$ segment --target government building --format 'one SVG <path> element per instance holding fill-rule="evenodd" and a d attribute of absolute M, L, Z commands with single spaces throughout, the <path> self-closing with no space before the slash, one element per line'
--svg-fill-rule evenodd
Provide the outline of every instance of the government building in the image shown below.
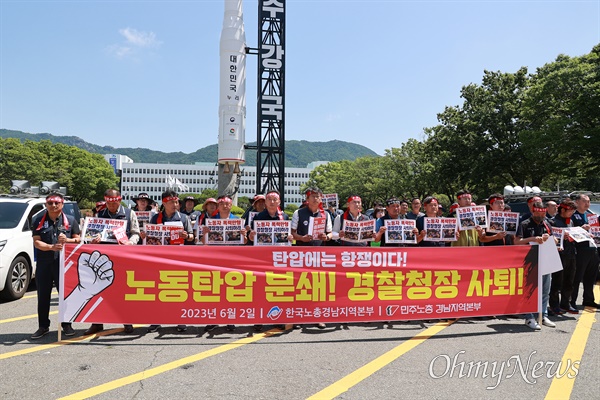
<path fill-rule="evenodd" d="M 121 179 L 121 192 L 123 199 L 127 201 L 141 192 L 147 192 L 152 199 L 160 202 L 162 193 L 168 187 L 172 187 L 180 193 L 200 193 L 207 188 L 217 190 L 218 167 L 215 163 L 175 164 L 137 163 L 127 156 L 116 154 L 104 154 L 105 159 L 112 165 L 116 173 Z M 300 192 L 300 187 L 308 181 L 310 172 L 319 165 L 328 163 L 319 161 L 311 163 L 305 168 L 285 168 L 285 185 L 284 192 L 286 204 L 295 204 L 299 206 L 304 199 L 304 195 Z M 242 165 L 239 177 L 238 196 L 243 196 L 251 198 L 256 194 L 256 167 Z"/>

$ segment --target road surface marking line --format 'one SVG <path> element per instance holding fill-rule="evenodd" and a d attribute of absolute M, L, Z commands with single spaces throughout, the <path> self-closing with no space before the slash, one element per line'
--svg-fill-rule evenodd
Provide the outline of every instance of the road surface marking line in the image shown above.
<path fill-rule="evenodd" d="M 557 371 L 562 377 L 555 376 L 552 381 L 545 398 L 546 400 L 555 399 L 569 399 L 573 389 L 576 378 L 576 376 L 569 377 L 570 372 L 563 375 L 562 374 L 569 362 L 581 361 L 592 326 L 596 321 L 595 316 L 598 310 L 594 308 L 586 307 L 579 319 L 559 365 L 563 368 L 563 371 Z M 594 286 L 595 299 L 600 297 L 600 286 Z"/>
<path fill-rule="evenodd" d="M 438 323 L 422 332 L 368 363 L 341 379 L 308 398 L 308 400 L 315 400 L 332 399 L 349 390 L 349 389 L 406 353 L 455 322 L 456 320 Z"/>
<path fill-rule="evenodd" d="M 27 295 L 22 297 L 21 299 L 37 298 L 37 294 L 33 294 L 31 295 Z M 51 293 L 52 296 L 57 294 L 59 293 L 55 291 Z"/>
<path fill-rule="evenodd" d="M 48 344 L 40 345 L 24 349 L 2 354 L 0 354 L 0 360 L 14 357 L 18 356 L 46 350 L 64 345 L 81 342 L 93 339 L 97 337 L 105 336 L 123 331 L 124 328 L 117 328 L 113 329 L 104 331 L 91 335 L 83 336 L 60 341 Z"/>
<path fill-rule="evenodd" d="M 284 331 L 277 330 L 256 334 L 251 337 L 244 338 L 203 352 L 164 364 L 153 368 L 118 379 L 60 398 L 59 400 L 76 399 L 85 399 L 149 378 L 172 370 L 181 366 L 199 361 L 215 355 L 217 355 L 260 340 L 266 337 L 277 335 Z"/>
<path fill-rule="evenodd" d="M 37 318 L 38 315 L 36 314 L 30 314 L 32 315 L 20 316 L 22 317 L 17 317 L 1 320 L 0 319 L 0 324 L 5 323 L 13 322 L 23 320 L 34 318 Z M 48 314 L 51 315 L 58 314 L 58 311 L 52 311 Z"/>

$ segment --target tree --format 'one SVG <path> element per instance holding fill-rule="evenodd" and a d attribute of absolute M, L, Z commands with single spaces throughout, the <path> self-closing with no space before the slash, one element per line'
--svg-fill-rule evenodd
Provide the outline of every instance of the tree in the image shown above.
<path fill-rule="evenodd" d="M 351 162 L 347 160 L 336 162 L 331 162 L 327 164 L 319 166 L 311 172 L 309 180 L 303 190 L 311 186 L 317 186 L 325 193 L 337 193 L 340 200 L 340 207 L 350 195 L 356 194 L 361 196 L 363 201 L 363 207 L 368 207 L 375 201 L 382 198 L 388 190 L 384 181 L 389 178 L 389 174 L 382 169 L 382 157 L 363 157 Z"/>
<path fill-rule="evenodd" d="M 102 198 L 105 189 L 118 186 L 118 180 L 111 167 L 100 154 L 93 154 L 75 147 L 62 144 L 54 144 L 46 140 L 38 142 L 26 141 L 22 144 L 16 139 L 0 139 L 0 171 L 3 181 L 8 185 L 10 179 L 20 179 L 29 180 L 32 185 L 36 185 L 43 181 L 55 181 L 67 188 L 67 195 L 77 202 L 87 202 L 86 206 Z"/>
<path fill-rule="evenodd" d="M 462 106 L 447 107 L 442 113 L 438 114 L 439 125 L 426 130 L 427 138 L 427 152 L 435 162 L 433 165 L 440 180 L 453 183 L 452 188 L 446 187 L 442 192 L 449 194 L 461 188 L 468 188 L 481 198 L 486 196 L 500 186 L 522 182 L 527 179 L 539 182 L 545 167 L 537 160 L 527 160 L 527 164 L 523 165 L 523 151 L 520 140 L 523 128 L 521 121 L 521 105 L 523 96 L 528 84 L 527 68 L 523 67 L 515 73 L 506 73 L 485 71 L 481 85 L 471 84 L 462 88 L 461 93 L 464 102 Z"/>
<path fill-rule="evenodd" d="M 590 54 L 579 57 L 570 57 L 560 54 L 555 61 L 544 65 L 532 76 L 531 85 L 524 99 L 523 113 L 525 121 L 525 133 L 521 138 L 523 143 L 527 159 L 547 159 L 552 168 L 542 179 L 546 186 L 554 187 L 558 184 L 562 187 L 567 187 L 592 190 L 600 190 L 600 164 L 597 159 L 600 151 L 600 45 L 596 45 Z"/>
<path fill-rule="evenodd" d="M 46 180 L 49 175 L 51 170 L 45 160 L 45 155 L 29 144 L 23 144 L 17 139 L 8 138 L 6 139 L 0 138 L 0 192 L 6 193 L 10 187 L 10 180 L 28 180 L 32 186 L 37 186 L 41 181 Z"/>

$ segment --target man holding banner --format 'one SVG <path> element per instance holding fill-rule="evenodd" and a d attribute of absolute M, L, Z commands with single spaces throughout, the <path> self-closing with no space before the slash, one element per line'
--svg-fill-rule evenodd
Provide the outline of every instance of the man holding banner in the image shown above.
<path fill-rule="evenodd" d="M 51 294 L 53 283 L 59 288 L 60 277 L 59 266 L 59 255 L 64 243 L 80 243 L 80 228 L 75 218 L 62 212 L 64 204 L 64 196 L 60 193 L 54 193 L 46 196 L 46 210 L 39 213 L 32 219 L 33 235 L 33 241 L 37 258 L 36 284 L 38 299 L 38 321 L 39 329 L 32 335 L 30 339 L 38 339 L 47 334 L 50 326 L 49 314 L 51 298 Z M 73 336 L 75 332 L 70 323 L 64 322 L 62 326 L 63 333 L 67 336 Z"/>
<path fill-rule="evenodd" d="M 514 243 L 516 245 L 536 243 L 540 245 L 550 238 L 554 239 L 550 225 L 546 222 L 546 215 L 547 209 L 541 201 L 533 204 L 531 217 L 523 221 L 519 226 Z M 544 274 L 542 278 L 542 325 L 555 328 L 556 324 L 549 319 L 547 310 L 548 306 L 551 283 L 551 274 Z M 541 330 L 540 326 L 536 320 L 534 314 L 525 314 L 525 325 L 534 330 Z"/>
<path fill-rule="evenodd" d="M 334 241 L 340 239 L 342 246 L 355 246 L 364 247 L 369 243 L 365 241 L 358 243 L 344 240 L 344 220 L 353 221 L 357 222 L 366 221 L 370 219 L 369 217 L 361 213 L 362 205 L 362 200 L 359 196 L 356 195 L 348 197 L 347 201 L 347 209 L 343 214 L 336 216 L 333 225 L 333 229 L 332 236 Z"/>
<path fill-rule="evenodd" d="M 123 220 L 127 221 L 125 230 L 126 232 L 127 240 L 121 244 L 128 245 L 136 245 L 140 239 L 140 233 L 139 224 L 135 212 L 128 208 L 125 208 L 121 203 L 122 199 L 120 191 L 116 189 L 108 189 L 104 194 L 104 199 L 107 207 L 98 213 L 98 218 L 102 218 Z M 89 335 L 94 334 L 103 330 L 103 324 L 92 324 L 84 333 L 84 335 Z M 125 333 L 133 333 L 133 325 L 125 324 L 124 329 Z M 91 244 L 97 244 L 102 243 L 100 237 L 97 237 L 92 240 Z"/>
<path fill-rule="evenodd" d="M 193 243 L 194 239 L 192 225 L 187 215 L 178 211 L 179 201 L 178 194 L 172 190 L 168 190 L 162 193 L 162 202 L 164 209 L 163 211 L 153 216 L 150 222 L 152 224 L 175 225 L 181 225 L 181 230 L 180 234 L 185 243 Z M 152 325 L 147 329 L 148 333 L 156 332 L 160 327 L 160 325 Z M 188 329 L 186 325 L 177 325 L 177 332 L 183 332 Z"/>
<path fill-rule="evenodd" d="M 332 236 L 332 223 L 330 215 L 323 209 L 322 202 L 322 198 L 323 194 L 321 190 L 317 188 L 310 188 L 306 191 L 307 201 L 307 206 L 299 209 L 295 211 L 292 217 L 291 231 L 293 236 L 296 241 L 296 246 L 322 246 L 323 242 L 331 240 Z M 324 230 L 316 235 L 311 234 L 311 221 L 325 218 L 325 225 Z"/>

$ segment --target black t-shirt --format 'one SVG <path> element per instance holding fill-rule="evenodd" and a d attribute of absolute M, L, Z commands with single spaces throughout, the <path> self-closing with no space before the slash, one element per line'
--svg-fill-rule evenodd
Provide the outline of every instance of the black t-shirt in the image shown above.
<path fill-rule="evenodd" d="M 52 220 L 47 213 L 47 211 L 42 211 L 32 219 L 33 236 L 40 236 L 40 238 L 44 243 L 51 244 L 57 244 L 60 233 L 64 233 L 67 238 L 71 238 L 73 234 L 80 234 L 80 229 L 79 225 L 73 216 L 67 214 L 61 213 L 56 220 Z M 35 248 L 37 261 L 52 261 L 58 259 L 60 251 L 41 251 Z M 67 220 L 67 225 L 64 224 L 64 216 Z"/>
<path fill-rule="evenodd" d="M 540 224 L 536 223 L 532 218 L 528 218 L 521 223 L 518 228 L 516 236 L 522 238 L 528 238 L 538 236 L 542 236 L 543 234 L 547 234 L 552 235 L 551 227 L 547 220 L 544 218 Z"/>
<path fill-rule="evenodd" d="M 446 246 L 446 242 L 440 241 L 428 241 L 424 239 L 422 241 L 418 243 L 418 246 L 423 247 L 444 247 Z M 426 217 L 426 215 L 422 215 L 416 219 L 416 227 L 419 233 L 424 230 L 424 220 Z"/>

